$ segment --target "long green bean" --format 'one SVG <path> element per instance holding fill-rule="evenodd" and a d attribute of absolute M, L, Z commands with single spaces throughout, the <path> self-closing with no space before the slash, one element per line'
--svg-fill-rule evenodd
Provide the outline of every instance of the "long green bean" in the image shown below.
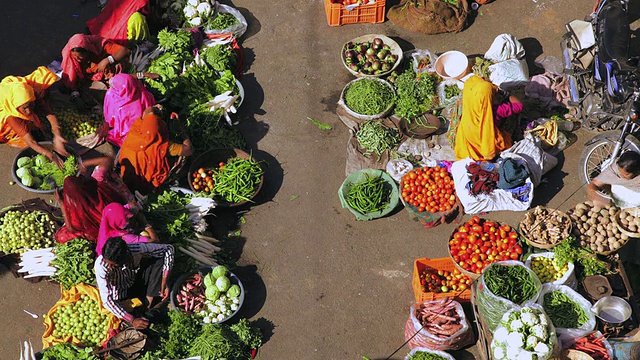
<path fill-rule="evenodd" d="M 253 159 L 231 158 L 221 168 L 214 171 L 213 177 L 215 194 L 220 196 L 226 201 L 230 203 L 238 203 L 244 201 L 249 201 L 255 194 L 261 181 L 263 171 L 258 162 Z"/>
<path fill-rule="evenodd" d="M 345 200 L 350 207 L 362 214 L 366 214 L 382 210 L 389 204 L 391 192 L 384 179 L 380 176 L 370 176 L 366 175 L 366 179 L 358 183 L 346 184 L 351 187 L 347 193 Z"/>
<path fill-rule="evenodd" d="M 352 83 L 346 88 L 344 96 L 345 103 L 347 107 L 356 113 L 364 115 L 376 115 L 381 113 L 388 109 L 394 101 L 394 94 L 393 90 L 383 83 L 379 81 L 371 79 L 362 79 Z"/>
<path fill-rule="evenodd" d="M 536 289 L 535 284 L 530 274 L 524 266 L 514 266 L 494 264 L 485 269 L 483 277 L 486 284 L 490 291 L 495 295 L 509 300 L 519 305 L 530 299 L 535 295 Z"/>
<path fill-rule="evenodd" d="M 400 139 L 399 134 L 393 129 L 385 127 L 378 121 L 367 121 L 362 124 L 356 133 L 356 138 L 362 147 L 366 150 L 364 155 L 367 156 L 373 153 L 380 155 L 385 151 L 392 149 L 399 143 Z"/>
<path fill-rule="evenodd" d="M 556 328 L 578 328 L 584 324 L 589 320 L 588 316 L 584 310 L 579 305 L 560 290 L 558 290 L 549 292 L 544 295 L 544 300 L 543 307 L 545 311 L 549 316 Z"/>

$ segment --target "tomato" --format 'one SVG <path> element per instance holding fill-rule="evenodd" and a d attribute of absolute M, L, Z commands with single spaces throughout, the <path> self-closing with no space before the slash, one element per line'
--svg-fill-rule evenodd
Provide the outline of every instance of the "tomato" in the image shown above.
<path fill-rule="evenodd" d="M 518 260 L 519 256 L 519 254 L 515 252 L 513 252 L 512 254 L 511 252 L 510 259 L 513 260 Z"/>

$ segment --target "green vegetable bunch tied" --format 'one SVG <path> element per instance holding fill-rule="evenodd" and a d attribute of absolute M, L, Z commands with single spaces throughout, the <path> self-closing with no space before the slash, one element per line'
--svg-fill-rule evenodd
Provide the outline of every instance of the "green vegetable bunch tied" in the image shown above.
<path fill-rule="evenodd" d="M 56 272 L 52 279 L 62 284 L 65 289 L 69 289 L 74 285 L 82 283 L 91 284 L 95 283 L 94 263 L 95 257 L 95 244 L 88 240 L 81 238 L 77 238 L 60 245 L 54 247 L 55 258 L 51 261 L 51 265 L 56 268 Z"/>
<path fill-rule="evenodd" d="M 606 261 L 600 260 L 596 254 L 589 249 L 579 245 L 576 239 L 572 236 L 571 236 L 553 248 L 554 256 L 559 267 L 564 266 L 570 262 L 578 265 L 579 272 L 578 273 L 584 276 L 591 276 L 599 274 L 605 274 L 610 271 L 610 266 Z"/>
<path fill-rule="evenodd" d="M 56 345 L 52 346 L 46 349 L 42 353 L 42 360 L 99 360 L 100 358 L 96 355 L 93 354 L 93 348 L 80 348 L 70 343 L 63 343 Z"/>
<path fill-rule="evenodd" d="M 239 21 L 234 15 L 229 13 L 219 12 L 217 16 L 208 22 L 208 28 L 211 30 L 223 30 L 228 29 L 233 26 L 239 23 Z"/>
<path fill-rule="evenodd" d="M 153 226 L 157 231 L 159 236 L 164 242 L 173 243 L 192 237 L 195 232 L 193 225 L 189 217 L 189 212 L 186 206 L 189 202 L 192 196 L 184 193 L 170 190 L 165 190 L 164 192 L 150 196 L 144 210 L 145 217 Z"/>

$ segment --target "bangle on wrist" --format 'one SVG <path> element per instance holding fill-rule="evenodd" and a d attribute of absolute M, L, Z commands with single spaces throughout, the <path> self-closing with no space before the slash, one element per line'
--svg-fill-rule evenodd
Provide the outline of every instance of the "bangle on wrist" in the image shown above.
<path fill-rule="evenodd" d="M 115 61 L 116 60 L 112 57 L 114 56 L 109 55 L 107 58 L 110 64 L 113 64 Z"/>
<path fill-rule="evenodd" d="M 144 79 L 145 75 L 144 77 L 144 72 L 137 72 L 136 74 L 137 78 L 141 80 L 142 79 Z"/>

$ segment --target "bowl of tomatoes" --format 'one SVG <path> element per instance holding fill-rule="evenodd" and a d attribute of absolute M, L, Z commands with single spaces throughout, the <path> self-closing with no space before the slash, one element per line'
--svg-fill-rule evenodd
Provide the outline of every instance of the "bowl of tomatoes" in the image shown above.
<path fill-rule="evenodd" d="M 501 224 L 495 221 L 484 219 L 477 216 L 474 216 L 462 225 L 455 229 L 450 238 L 448 246 L 449 250 L 449 254 L 457 268 L 471 279 L 477 279 L 485 268 L 490 264 L 497 261 L 510 260 L 520 260 L 523 250 L 519 242 L 519 235 L 509 224 Z"/>
<path fill-rule="evenodd" d="M 440 213 L 447 212 L 453 209 L 456 203 L 456 197 L 453 179 L 445 167 L 435 166 L 437 167 L 425 167 L 415 169 L 406 174 L 401 178 L 400 187 L 401 197 L 405 205 L 417 212 Z"/>

